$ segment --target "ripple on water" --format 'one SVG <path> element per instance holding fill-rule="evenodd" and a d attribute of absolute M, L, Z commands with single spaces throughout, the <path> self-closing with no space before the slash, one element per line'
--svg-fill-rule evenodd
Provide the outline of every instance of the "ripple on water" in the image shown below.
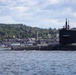
<path fill-rule="evenodd" d="M 63 51 L 0 51 L 0 75 L 76 75 L 76 51 L 71 51 L 73 52 L 69 51 L 65 51 L 67 52 Z"/>

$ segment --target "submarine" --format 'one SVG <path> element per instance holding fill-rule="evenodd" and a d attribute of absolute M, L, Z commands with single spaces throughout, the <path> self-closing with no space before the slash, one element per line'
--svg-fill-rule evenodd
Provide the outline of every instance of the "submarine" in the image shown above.
<path fill-rule="evenodd" d="M 14 50 L 42 50 L 49 51 L 54 50 L 52 51 L 57 50 L 64 51 L 62 50 L 68 51 L 72 50 L 70 51 L 75 50 L 76 50 L 76 37 L 75 33 L 76 35 L 76 30 L 74 29 L 70 29 L 69 22 L 68 20 L 68 23 L 66 18 L 65 26 L 63 26 L 63 28 L 59 30 L 59 43 L 57 44 L 52 44 L 45 46 L 22 46 L 22 48 L 19 44 L 19 46 L 12 46 L 11 49 Z"/>
<path fill-rule="evenodd" d="M 69 20 L 68 22 L 66 18 L 65 26 L 63 26 L 63 28 L 59 30 L 59 46 L 55 46 L 57 47 L 54 49 L 65 50 L 76 50 L 76 37 L 75 33 L 76 35 L 76 30 L 74 29 L 70 29 L 69 22 Z"/>

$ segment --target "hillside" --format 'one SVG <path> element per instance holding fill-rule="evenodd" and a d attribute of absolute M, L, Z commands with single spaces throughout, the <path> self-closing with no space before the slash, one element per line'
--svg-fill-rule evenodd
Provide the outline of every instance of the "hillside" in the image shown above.
<path fill-rule="evenodd" d="M 58 34 L 58 30 L 50 28 L 48 29 L 43 29 L 35 27 L 32 27 L 21 24 L 0 24 L 0 39 L 9 38 L 14 38 L 12 37 L 21 38 L 26 38 L 30 37 L 31 38 L 35 37 L 37 32 L 38 32 L 39 37 L 44 38 L 48 38 L 48 34 L 52 34 L 51 35 L 53 39 L 56 35 L 57 32 Z"/>

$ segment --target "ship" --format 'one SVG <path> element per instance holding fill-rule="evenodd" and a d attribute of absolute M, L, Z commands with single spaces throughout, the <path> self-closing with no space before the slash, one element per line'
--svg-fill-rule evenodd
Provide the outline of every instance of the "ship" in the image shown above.
<path fill-rule="evenodd" d="M 75 36 L 76 32 L 76 29 L 70 28 L 69 24 L 69 20 L 68 22 L 66 18 L 65 26 L 61 29 L 59 31 L 59 40 L 60 50 L 76 50 L 76 34 Z"/>
<path fill-rule="evenodd" d="M 43 45 L 45 46 L 41 45 L 37 45 L 33 46 L 35 45 L 27 46 L 21 46 L 20 44 L 18 45 L 12 45 L 11 48 L 13 50 L 48 50 L 46 51 L 51 50 L 76 50 L 76 37 L 75 33 L 76 35 L 76 30 L 75 29 L 71 29 L 69 25 L 69 20 L 68 22 L 66 18 L 65 26 L 63 26 L 63 28 L 59 30 L 59 44 L 53 44 Z"/>

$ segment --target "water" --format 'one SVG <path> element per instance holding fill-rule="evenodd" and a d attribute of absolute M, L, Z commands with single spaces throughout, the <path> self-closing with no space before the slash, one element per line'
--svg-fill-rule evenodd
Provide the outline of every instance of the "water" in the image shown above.
<path fill-rule="evenodd" d="M 2 51 L 1 49 L 0 54 L 0 75 L 76 75 L 76 51 Z"/>

